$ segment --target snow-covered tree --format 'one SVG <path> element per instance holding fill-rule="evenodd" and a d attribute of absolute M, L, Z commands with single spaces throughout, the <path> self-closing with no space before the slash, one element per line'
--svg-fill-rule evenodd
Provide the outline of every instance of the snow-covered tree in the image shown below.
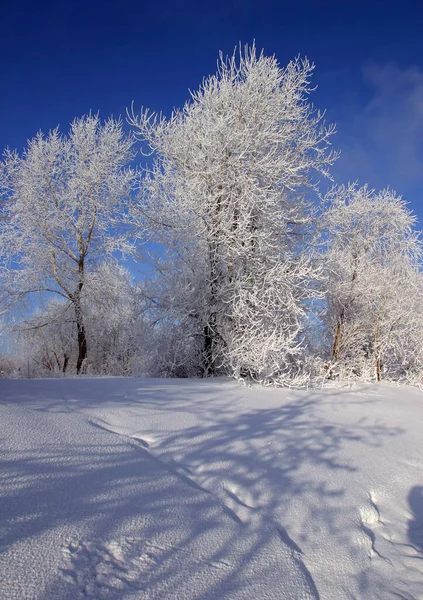
<path fill-rule="evenodd" d="M 153 348 L 156 344 L 152 327 L 144 315 L 144 302 L 128 271 L 114 262 L 103 263 L 97 270 L 86 274 L 81 305 L 86 327 L 87 344 L 90 348 L 89 373 L 96 374 L 127 375 L 146 373 L 155 368 L 151 360 L 154 353 Z M 74 373 L 78 350 L 77 332 L 75 326 L 75 316 L 72 304 L 63 300 L 51 299 L 44 308 L 40 308 L 32 315 L 20 321 L 16 327 L 17 333 L 16 347 L 18 351 L 24 375 L 29 369 L 31 376 L 52 375 Z"/>
<path fill-rule="evenodd" d="M 411 340 L 416 339 L 415 331 L 423 332 L 423 296 L 422 277 L 419 269 L 422 256 L 422 249 L 418 234 L 414 229 L 416 219 L 403 200 L 388 188 L 379 192 L 353 185 L 334 187 L 325 198 L 325 208 L 322 218 L 323 253 L 322 258 L 327 279 L 325 322 L 328 328 L 331 345 L 328 373 L 380 380 L 383 374 L 394 379 L 405 375 L 407 371 L 413 371 L 423 356 L 415 343 L 411 351 Z M 414 354 L 415 360 L 410 362 L 410 354 Z"/>
<path fill-rule="evenodd" d="M 21 374 L 28 377 L 64 374 L 75 372 L 73 368 L 78 354 L 77 334 L 75 328 L 75 316 L 70 303 L 63 300 L 52 298 L 45 307 L 37 309 L 34 314 L 20 321 L 15 330 L 15 351 L 20 360 Z"/>
<path fill-rule="evenodd" d="M 31 140 L 22 155 L 7 150 L 0 166 L 0 195 L 2 199 L 0 226 L 0 249 L 3 260 L 3 295 L 6 300 L 15 300 L 35 293 L 59 295 L 71 304 L 74 316 L 78 347 L 76 368 L 78 373 L 83 369 L 87 358 L 87 336 L 82 307 L 85 281 L 88 274 L 117 250 L 126 250 L 128 245 L 121 229 L 127 211 L 128 197 L 134 174 L 127 166 L 132 157 L 132 139 L 124 135 L 120 122 L 113 119 L 101 122 L 98 115 L 90 115 L 72 121 L 68 136 L 61 135 L 57 128 L 45 136 L 41 133 Z"/>
<path fill-rule="evenodd" d="M 130 375 L 137 373 L 146 373 L 150 367 L 148 357 L 151 345 L 152 327 L 144 314 L 145 310 L 144 301 L 128 270 L 114 263 L 105 263 L 87 278 L 83 308 L 86 315 L 87 328 L 89 333 L 88 342 L 91 348 L 90 357 L 90 367 L 93 372 L 99 374 Z"/>
<path fill-rule="evenodd" d="M 226 371 L 238 376 L 248 376 L 263 382 L 275 381 L 292 383 L 297 375 L 304 313 L 303 300 L 309 295 L 308 282 L 316 275 L 312 263 L 298 251 L 309 220 L 305 191 L 312 186 L 312 173 L 326 173 L 337 156 L 328 148 L 333 127 L 326 128 L 319 113 L 308 102 L 312 67 L 307 60 L 295 60 L 282 69 L 275 58 L 257 54 L 254 46 L 229 59 L 220 58 L 217 74 L 207 78 L 181 111 L 174 112 L 169 120 L 144 112 L 131 119 L 139 137 L 155 155 L 155 162 L 141 183 L 142 190 L 137 217 L 142 228 L 148 228 L 156 241 L 167 249 L 158 256 L 154 289 L 149 290 L 153 310 L 179 328 L 182 336 L 198 355 L 199 365 L 205 375 Z"/>

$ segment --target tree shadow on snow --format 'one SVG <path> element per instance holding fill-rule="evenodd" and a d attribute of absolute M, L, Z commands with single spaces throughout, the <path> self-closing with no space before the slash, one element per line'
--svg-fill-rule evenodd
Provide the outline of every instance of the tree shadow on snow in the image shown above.
<path fill-rule="evenodd" d="M 169 380 L 84 379 L 19 382 L 10 381 L 0 391 L 0 399 L 17 407 L 31 408 L 43 422 L 41 412 L 46 412 L 58 431 L 65 431 L 69 418 L 78 418 L 79 439 L 47 437 L 24 449 L 3 451 L 0 465 L 5 489 L 0 506 L 3 523 L 0 551 L 6 552 L 10 545 L 58 531 L 67 558 L 61 576 L 47 585 L 42 600 L 117 599 L 134 592 L 140 598 L 195 598 L 203 600 L 264 597 L 267 584 L 281 591 L 281 597 L 298 597 L 300 590 L 316 600 L 320 597 L 301 550 L 304 532 L 287 531 L 284 516 L 303 494 L 315 498 L 314 514 L 301 516 L 312 521 L 318 514 L 339 536 L 339 502 L 345 491 L 339 483 L 336 473 L 355 473 L 357 466 L 342 459 L 342 449 L 349 444 L 383 445 L 385 439 L 403 432 L 398 428 L 370 425 L 363 420 L 348 426 L 321 417 L 317 406 L 339 394 L 337 390 L 315 391 L 289 394 L 290 398 L 271 408 L 248 407 L 249 390 L 245 390 L 246 408 L 239 408 L 240 387 L 218 382 L 181 382 Z M 101 409 L 113 409 L 113 413 L 134 414 L 139 430 L 144 410 L 147 416 L 168 414 L 177 421 L 177 413 L 192 414 L 192 424 L 185 418 L 183 427 L 163 431 L 151 447 L 145 440 L 110 432 L 114 424 L 109 412 L 92 424 L 76 412 L 101 415 Z M 410 493 L 410 502 L 418 523 L 422 524 L 422 488 Z"/>
<path fill-rule="evenodd" d="M 408 496 L 409 505 L 413 515 L 413 518 L 408 523 L 408 537 L 410 542 L 415 548 L 421 552 L 423 552 L 423 486 L 414 486 L 411 490 Z"/>

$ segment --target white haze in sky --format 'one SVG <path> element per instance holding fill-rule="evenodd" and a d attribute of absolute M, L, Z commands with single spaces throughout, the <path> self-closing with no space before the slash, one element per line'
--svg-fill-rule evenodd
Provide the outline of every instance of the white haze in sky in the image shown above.
<path fill-rule="evenodd" d="M 363 78 L 368 87 L 369 96 L 363 108 L 349 103 L 337 125 L 339 136 L 338 143 L 342 150 L 341 156 L 334 169 L 335 174 L 343 180 L 366 181 L 373 187 L 384 187 L 388 185 L 403 195 L 413 195 L 408 200 L 414 200 L 413 208 L 418 211 L 419 196 L 414 196 L 418 187 L 423 185 L 423 71 L 417 67 L 402 68 L 392 63 L 381 65 L 370 63 L 363 66 Z"/>

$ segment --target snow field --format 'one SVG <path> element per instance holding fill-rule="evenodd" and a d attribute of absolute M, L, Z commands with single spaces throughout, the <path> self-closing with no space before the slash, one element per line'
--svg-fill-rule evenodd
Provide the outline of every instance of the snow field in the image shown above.
<path fill-rule="evenodd" d="M 423 599 L 423 499 L 422 458 L 423 392 L 410 388 L 379 385 L 297 391 L 242 386 L 231 380 L 151 380 L 110 379 L 0 380 L 1 472 L 0 597 L 5 600 L 148 599 L 274 598 L 292 600 Z"/>

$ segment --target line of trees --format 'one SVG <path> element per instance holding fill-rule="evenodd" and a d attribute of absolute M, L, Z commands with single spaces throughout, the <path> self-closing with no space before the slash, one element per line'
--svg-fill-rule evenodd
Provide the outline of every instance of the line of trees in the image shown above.
<path fill-rule="evenodd" d="M 0 223 L 1 299 L 3 310 L 15 315 L 29 297 L 37 295 L 36 307 L 26 317 L 7 321 L 15 329 L 23 365 L 31 362 L 31 374 L 65 373 L 151 374 L 161 376 L 213 376 L 221 373 L 271 384 L 300 385 L 311 375 L 330 378 L 389 379 L 420 383 L 423 373 L 422 249 L 414 217 L 404 201 L 389 189 L 378 192 L 357 185 L 335 186 L 319 201 L 317 177 L 330 177 L 330 168 L 338 156 L 330 147 L 334 129 L 310 103 L 312 64 L 297 59 L 284 68 L 252 46 L 226 60 L 221 55 L 217 73 L 206 79 L 183 108 L 168 119 L 145 111 L 128 115 L 132 133 L 125 136 L 121 122 L 91 114 L 74 121 L 67 137 L 56 131 L 35 136 L 21 155 L 7 150 L 0 166 L 1 219 Z M 129 255 L 149 268 L 137 283 L 121 262 Z M 141 167 L 134 167 L 133 158 L 137 149 L 149 157 Z"/>

